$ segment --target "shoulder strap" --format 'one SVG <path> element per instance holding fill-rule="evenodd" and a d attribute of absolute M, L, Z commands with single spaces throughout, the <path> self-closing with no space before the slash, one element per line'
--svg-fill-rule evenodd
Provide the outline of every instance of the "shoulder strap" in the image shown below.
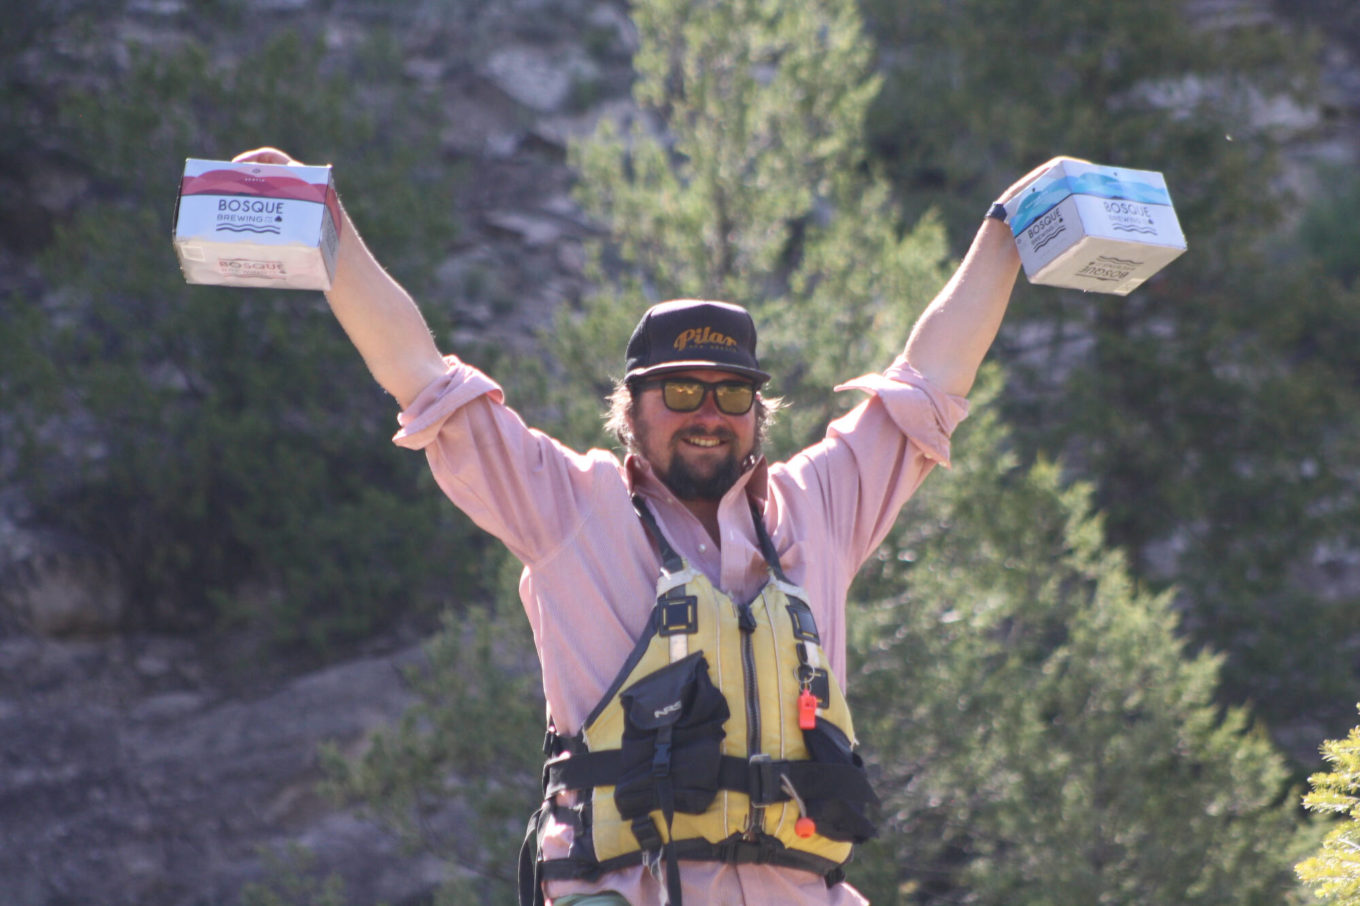
<path fill-rule="evenodd" d="M 635 510 L 649 535 L 657 545 L 661 554 L 665 571 L 674 574 L 684 568 L 683 560 L 666 539 L 654 517 L 639 494 L 634 494 L 631 499 Z M 757 504 L 748 498 L 748 502 L 759 546 L 763 556 L 775 577 L 784 582 L 788 582 L 787 576 L 783 572 L 776 549 L 765 525 Z"/>
<path fill-rule="evenodd" d="M 675 573 L 681 571 L 684 567 L 684 561 L 667 540 L 661 531 L 655 518 L 647 507 L 640 494 L 634 494 L 631 499 L 635 511 L 640 518 L 646 530 L 658 547 L 662 557 L 664 570 L 668 573 Z"/>
<path fill-rule="evenodd" d="M 774 576 L 782 582 L 788 582 L 780 564 L 777 551 L 765 526 L 762 515 L 755 501 L 748 498 L 748 502 L 753 519 L 755 530 L 762 553 Z"/>

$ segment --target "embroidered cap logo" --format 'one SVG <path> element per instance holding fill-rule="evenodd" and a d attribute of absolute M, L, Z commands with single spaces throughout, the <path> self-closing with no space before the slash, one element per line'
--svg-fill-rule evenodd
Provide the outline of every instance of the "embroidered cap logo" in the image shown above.
<path fill-rule="evenodd" d="M 691 345 L 715 345 L 733 347 L 737 345 L 737 340 L 706 326 L 701 328 L 686 329 L 679 334 L 672 345 L 677 350 L 683 350 Z"/>

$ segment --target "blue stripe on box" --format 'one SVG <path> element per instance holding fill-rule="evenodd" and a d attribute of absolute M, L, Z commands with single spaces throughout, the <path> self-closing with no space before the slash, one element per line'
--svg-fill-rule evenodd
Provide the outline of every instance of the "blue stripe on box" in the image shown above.
<path fill-rule="evenodd" d="M 1011 221 L 1013 234 L 1018 236 L 1033 223 L 1070 195 L 1082 195 L 1170 206 L 1172 201 L 1165 187 L 1146 182 L 1112 176 L 1101 172 L 1091 172 L 1077 176 L 1067 176 L 1034 188 L 1023 197 Z"/>

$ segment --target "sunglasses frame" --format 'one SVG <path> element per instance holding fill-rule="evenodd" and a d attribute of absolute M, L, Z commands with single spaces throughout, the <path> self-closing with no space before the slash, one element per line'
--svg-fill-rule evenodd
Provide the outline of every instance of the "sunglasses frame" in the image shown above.
<path fill-rule="evenodd" d="M 661 389 L 663 403 L 670 412 L 689 413 L 700 410 L 711 391 L 717 409 L 725 415 L 734 416 L 744 415 L 752 410 L 761 385 L 753 381 L 737 379 L 710 382 L 695 378 L 659 377 L 652 379 L 639 381 L 638 386 L 641 391 L 655 386 Z M 675 408 L 667 397 L 666 384 L 684 384 L 701 386 L 703 391 L 693 408 Z M 751 390 L 750 403 L 740 411 L 729 411 L 719 402 L 718 390 L 731 387 L 738 387 Z"/>

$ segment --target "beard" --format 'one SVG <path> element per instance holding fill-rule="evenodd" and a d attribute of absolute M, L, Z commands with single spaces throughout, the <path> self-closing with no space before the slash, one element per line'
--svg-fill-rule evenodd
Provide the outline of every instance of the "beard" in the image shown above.
<path fill-rule="evenodd" d="M 669 469 L 662 473 L 658 473 L 658 478 L 681 500 L 719 501 L 734 485 L 742 473 L 741 466 L 734 454 L 723 459 L 707 474 L 699 474 L 689 463 L 677 456 L 673 458 Z"/>
<path fill-rule="evenodd" d="M 701 471 L 681 455 L 680 449 L 687 434 L 683 432 L 672 438 L 672 454 L 669 467 L 663 471 L 653 465 L 657 477 L 679 500 L 719 501 L 734 485 L 744 471 L 744 464 L 758 454 L 754 448 L 744 459 L 739 459 L 731 444 L 736 438 L 725 432 L 718 432 L 718 436 L 729 443 L 729 453 L 724 458 Z M 638 436 L 639 444 L 645 444 L 644 437 Z"/>

